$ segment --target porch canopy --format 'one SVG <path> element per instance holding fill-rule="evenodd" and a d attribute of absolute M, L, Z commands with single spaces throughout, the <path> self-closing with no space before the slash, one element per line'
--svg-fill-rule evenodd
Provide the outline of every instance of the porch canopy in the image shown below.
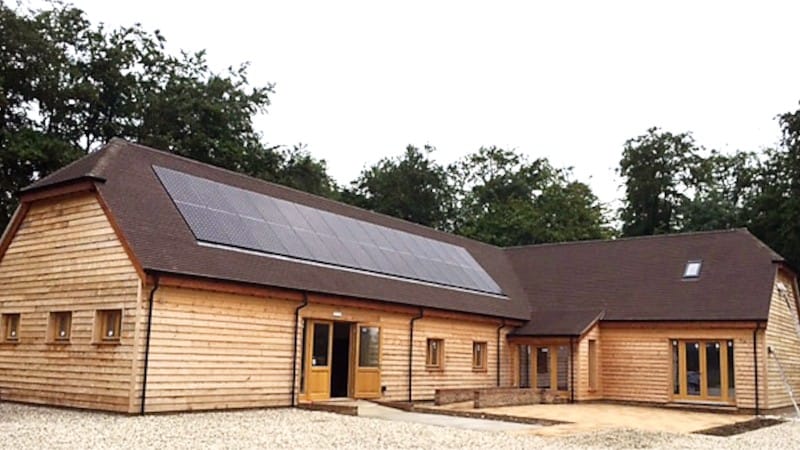
<path fill-rule="evenodd" d="M 531 320 L 521 327 L 510 333 L 510 336 L 521 337 L 580 337 L 592 328 L 604 315 L 604 310 L 600 309 L 590 309 L 586 310 L 565 310 L 535 311 L 531 313 Z"/>

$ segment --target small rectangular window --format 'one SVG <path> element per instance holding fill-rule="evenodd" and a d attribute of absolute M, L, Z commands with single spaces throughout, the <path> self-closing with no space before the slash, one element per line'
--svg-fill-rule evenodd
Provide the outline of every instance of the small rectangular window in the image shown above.
<path fill-rule="evenodd" d="M 487 342 L 473 342 L 473 370 L 487 370 Z"/>
<path fill-rule="evenodd" d="M 426 362 L 426 367 L 433 369 L 441 369 L 443 366 L 443 359 L 444 345 L 442 339 L 427 339 Z"/>
<path fill-rule="evenodd" d="M 9 342 L 17 342 L 19 338 L 19 332 L 20 314 L 9 314 L 7 313 L 2 315 L 3 339 Z"/>
<path fill-rule="evenodd" d="M 112 310 L 98 310 L 97 312 L 95 325 L 96 333 L 95 338 L 96 342 L 119 342 L 121 333 L 122 314 L 122 310 L 118 309 Z"/>
<path fill-rule="evenodd" d="M 683 277 L 686 278 L 695 278 L 699 277 L 702 266 L 702 261 L 689 261 L 686 266 Z"/>
<path fill-rule="evenodd" d="M 67 311 L 68 312 L 52 312 L 50 315 L 50 321 L 49 325 L 50 333 L 50 341 L 55 342 L 69 342 L 71 334 L 71 321 L 72 313 Z"/>

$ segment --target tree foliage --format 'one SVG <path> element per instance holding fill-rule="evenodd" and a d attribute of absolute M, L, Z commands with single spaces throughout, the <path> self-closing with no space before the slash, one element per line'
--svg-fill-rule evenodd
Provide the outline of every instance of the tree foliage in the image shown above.
<path fill-rule="evenodd" d="M 796 268 L 800 268 L 800 108 L 796 111 L 784 114 L 779 117 L 782 131 L 782 139 L 780 148 L 767 151 L 767 159 L 759 171 L 757 183 L 758 187 L 752 198 L 749 211 L 750 215 L 748 224 L 754 233 L 782 255 Z"/>
<path fill-rule="evenodd" d="M 618 173 L 624 178 L 625 195 L 621 212 L 622 234 L 626 236 L 648 235 L 673 232 L 681 228 L 680 207 L 686 200 L 686 191 L 697 181 L 699 165 L 697 155 L 698 149 L 689 133 L 676 134 L 662 131 L 657 128 L 651 128 L 645 134 L 629 140 L 625 143 Z"/>
<path fill-rule="evenodd" d="M 454 225 L 455 232 L 475 239 L 501 246 L 509 246 L 548 242 L 555 242 L 608 237 L 611 233 L 606 224 L 602 205 L 587 185 L 569 179 L 569 171 L 553 168 L 545 158 L 530 161 L 515 152 L 495 147 L 484 147 L 450 167 L 454 185 L 459 188 L 457 199 L 458 208 Z"/>
<path fill-rule="evenodd" d="M 453 202 L 453 191 L 449 183 L 448 175 L 444 168 L 430 158 L 435 149 L 427 145 L 422 149 L 409 145 L 402 156 L 394 158 L 384 158 L 374 165 L 362 171 L 359 177 L 351 183 L 351 187 L 342 192 L 342 199 L 347 202 L 364 208 L 439 229 L 446 230 L 450 228 Z"/>
<path fill-rule="evenodd" d="M 113 137 L 120 137 L 243 173 L 325 195 L 333 192 L 333 184 L 327 175 L 324 161 L 317 161 L 302 149 L 267 146 L 253 127 L 253 117 L 267 109 L 274 85 L 251 87 L 247 78 L 247 63 L 218 74 L 209 68 L 203 51 L 171 55 L 164 50 L 165 39 L 158 31 L 148 32 L 138 25 L 113 29 L 92 25 L 81 10 L 55 3 L 43 10 L 21 11 L 0 3 L 0 160 L 0 190 L 0 225 L 4 225 L 15 205 L 13 196 L 22 187 L 102 145 Z"/>
<path fill-rule="evenodd" d="M 630 236 L 674 232 L 699 231 L 746 227 L 767 244 L 785 257 L 795 267 L 800 267 L 800 110 L 780 115 L 778 119 L 782 130 L 781 146 L 758 153 L 740 151 L 727 155 L 715 151 L 705 152 L 695 145 L 689 134 L 674 134 L 652 129 L 645 135 L 629 140 L 625 146 L 619 172 L 623 177 L 626 191 L 620 216 L 623 234 Z"/>

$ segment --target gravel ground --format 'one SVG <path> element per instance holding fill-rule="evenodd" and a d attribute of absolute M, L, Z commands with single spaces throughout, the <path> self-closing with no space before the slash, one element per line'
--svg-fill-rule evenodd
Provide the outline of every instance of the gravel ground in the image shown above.
<path fill-rule="evenodd" d="M 800 447 L 800 422 L 791 422 L 728 438 L 621 430 L 548 438 L 529 435 L 472 431 L 291 409 L 254 410 L 234 412 L 198 413 L 133 417 L 5 403 L 0 403 L 0 438 L 3 448 L 176 448 L 455 448 L 461 449 L 482 448 L 602 449 L 637 448 L 792 449 Z"/>

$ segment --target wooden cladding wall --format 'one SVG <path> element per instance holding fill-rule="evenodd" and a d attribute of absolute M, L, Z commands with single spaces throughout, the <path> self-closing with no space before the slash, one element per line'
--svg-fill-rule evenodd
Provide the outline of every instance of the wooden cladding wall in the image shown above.
<path fill-rule="evenodd" d="M 290 405 L 291 376 L 294 310 L 298 302 L 166 286 L 158 289 L 154 297 L 146 401 L 146 412 L 154 412 L 283 406 Z M 137 383 L 141 384 L 141 376 L 137 376 Z"/>
<path fill-rule="evenodd" d="M 602 380 L 600 340 L 600 325 L 595 325 L 592 329 L 583 336 L 578 342 L 575 348 L 575 401 L 597 400 L 602 398 Z M 595 341 L 596 361 L 596 366 L 594 372 L 596 378 L 596 389 L 590 389 L 589 378 L 590 369 L 589 350 L 589 344 L 590 340 Z"/>
<path fill-rule="evenodd" d="M 672 401 L 672 380 L 671 339 L 714 339 L 734 341 L 736 407 L 750 409 L 755 407 L 754 369 L 752 331 L 748 329 L 726 329 L 695 327 L 674 328 L 609 326 L 601 324 L 601 337 L 599 341 L 603 399 L 609 400 L 660 403 Z M 758 345 L 759 379 L 763 381 L 766 352 L 763 329 L 757 337 Z M 765 406 L 766 390 L 762 382 L 759 388 L 761 408 Z"/>
<path fill-rule="evenodd" d="M 779 270 L 773 290 L 766 332 L 767 345 L 773 349 L 795 394 L 800 393 L 800 338 L 797 327 L 798 322 L 797 297 L 795 279 L 787 271 Z M 778 364 L 772 355 L 767 362 L 768 372 L 768 393 L 767 408 L 777 408 L 791 406 L 791 399 L 782 379 Z"/>
<path fill-rule="evenodd" d="M 141 292 L 139 277 L 94 194 L 87 193 L 54 200 L 42 200 L 33 203 L 0 262 L 0 313 L 20 313 L 19 339 L 17 343 L 0 343 L 0 398 L 7 400 L 127 412 L 131 407 L 133 357 L 136 332 L 136 311 Z M 94 329 L 97 309 L 122 309 L 121 339 L 118 344 L 97 344 Z M 48 315 L 56 310 L 72 312 L 70 339 L 68 343 L 53 343 L 48 340 Z"/>
<path fill-rule="evenodd" d="M 497 329 L 500 323 L 459 321 L 451 319 L 425 317 L 415 323 L 413 359 L 413 400 L 430 400 L 434 398 L 435 388 L 452 388 L 491 387 L 496 386 L 497 374 Z M 428 338 L 444 340 L 444 362 L 441 369 L 427 368 L 425 364 L 426 344 Z M 512 377 L 512 361 L 505 335 L 510 328 L 504 328 L 501 332 L 501 385 L 506 386 L 510 385 Z M 486 370 L 473 370 L 472 363 L 473 341 L 487 342 L 488 366 Z M 407 350 L 403 367 L 407 370 Z"/>
<path fill-rule="evenodd" d="M 276 406 L 286 406 L 291 403 L 292 357 L 294 310 L 301 305 L 299 301 L 168 286 L 157 289 L 154 303 L 147 389 L 146 412 L 155 412 Z M 455 387 L 493 387 L 496 381 L 496 330 L 500 323 L 467 321 L 445 318 L 426 318 L 416 321 L 414 345 L 414 399 L 432 399 L 436 388 Z M 411 314 L 380 309 L 361 301 L 366 307 L 334 305 L 318 303 L 313 300 L 301 311 L 299 320 L 295 393 L 302 400 L 300 381 L 303 327 L 305 319 L 361 323 L 379 326 L 381 330 L 381 385 L 385 388 L 382 399 L 404 401 L 408 395 L 408 342 Z M 445 363 L 442 371 L 430 371 L 425 368 L 425 342 L 428 337 L 445 339 Z M 488 370 L 472 371 L 472 344 L 474 340 L 488 342 Z M 503 360 L 502 377 L 510 379 L 510 360 L 506 354 Z M 505 332 L 500 339 L 506 352 Z M 144 348 L 142 344 L 138 360 L 142 361 Z M 141 373 L 137 371 L 136 382 L 141 384 Z"/>

